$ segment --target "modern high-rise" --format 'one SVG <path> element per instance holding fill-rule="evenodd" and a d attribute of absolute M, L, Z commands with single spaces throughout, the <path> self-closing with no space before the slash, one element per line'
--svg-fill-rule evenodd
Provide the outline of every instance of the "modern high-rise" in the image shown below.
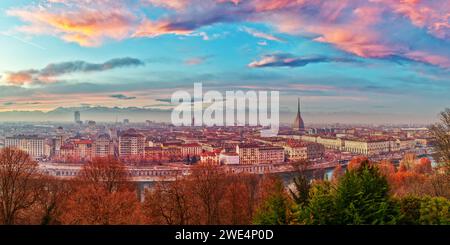
<path fill-rule="evenodd" d="M 300 98 L 298 98 L 298 109 L 296 117 L 293 124 L 293 130 L 303 132 L 305 131 L 304 121 L 303 121 L 300 110 Z"/>
<path fill-rule="evenodd" d="M 80 123 L 81 121 L 81 116 L 79 111 L 75 111 L 74 114 L 74 122 L 76 123 Z"/>

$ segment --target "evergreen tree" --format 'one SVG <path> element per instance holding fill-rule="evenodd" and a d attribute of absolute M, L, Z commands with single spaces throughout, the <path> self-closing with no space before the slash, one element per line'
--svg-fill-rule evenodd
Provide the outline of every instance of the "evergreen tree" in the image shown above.
<path fill-rule="evenodd" d="M 420 221 L 419 219 L 420 224 L 429 225 L 450 225 L 450 202 L 448 199 L 441 197 L 425 197 L 422 202 L 420 208 Z"/>
<path fill-rule="evenodd" d="M 335 202 L 337 213 L 337 221 L 341 224 L 392 224 L 396 222 L 398 218 L 398 208 L 393 201 L 390 200 L 388 193 L 388 184 L 386 178 L 380 174 L 376 166 L 372 165 L 367 160 L 362 162 L 360 167 L 349 171 L 343 176 L 339 183 L 336 191 Z"/>
<path fill-rule="evenodd" d="M 328 224 L 336 224 L 337 213 L 335 208 L 333 188 L 332 183 L 326 181 L 314 184 L 311 188 L 309 193 L 310 198 L 308 204 L 299 210 L 297 214 L 299 223 L 311 225 Z"/>
<path fill-rule="evenodd" d="M 415 196 L 407 196 L 398 200 L 398 201 L 400 208 L 401 216 L 399 221 L 398 224 L 409 225 L 416 225 L 421 223 L 419 222 L 420 216 L 420 209 L 423 198 Z"/>
<path fill-rule="evenodd" d="M 269 196 L 262 206 L 255 215 L 253 224 L 264 225 L 277 225 L 288 224 L 288 220 L 287 216 L 289 204 L 288 206 L 288 200 L 285 194 L 283 184 L 280 180 L 275 183 L 275 189 L 273 193 Z"/>
<path fill-rule="evenodd" d="M 302 206 L 308 204 L 309 200 L 309 194 L 311 186 L 311 184 L 305 175 L 301 175 L 299 176 L 294 178 L 293 181 L 294 187 L 293 189 L 289 189 L 289 191 L 295 203 Z"/>

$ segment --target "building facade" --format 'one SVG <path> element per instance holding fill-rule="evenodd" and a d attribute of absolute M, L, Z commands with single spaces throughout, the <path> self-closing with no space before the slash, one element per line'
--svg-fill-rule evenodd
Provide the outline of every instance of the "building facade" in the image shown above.
<path fill-rule="evenodd" d="M 93 157 L 104 157 L 113 156 L 115 155 L 114 148 L 114 142 L 113 142 L 108 134 L 102 134 L 94 141 L 93 148 Z"/>
<path fill-rule="evenodd" d="M 219 154 L 219 163 L 222 165 L 236 165 L 240 164 L 240 159 L 238 154 L 233 152 L 228 152 L 230 153 L 224 152 Z"/>
<path fill-rule="evenodd" d="M 182 157 L 189 157 L 200 156 L 202 152 L 202 147 L 200 144 L 196 143 L 187 143 L 189 144 L 184 144 L 180 145 L 181 153 Z"/>
<path fill-rule="evenodd" d="M 289 161 L 312 160 L 319 159 L 324 157 L 325 150 L 323 145 L 317 143 L 309 142 L 300 142 L 290 141 L 284 146 L 286 157 Z"/>
<path fill-rule="evenodd" d="M 236 153 L 238 154 L 240 163 L 245 165 L 256 164 L 281 163 L 283 163 L 285 159 L 284 151 L 284 147 L 272 146 L 261 146 L 253 144 L 241 144 L 236 146 Z"/>
<path fill-rule="evenodd" d="M 19 149 L 25 152 L 30 155 L 33 159 L 41 159 L 47 157 L 48 157 L 46 148 L 46 143 L 44 138 L 37 136 L 32 136 L 18 135 L 20 136 L 6 137 L 5 142 L 5 147 L 10 147 Z"/>
<path fill-rule="evenodd" d="M 139 158 L 139 157 L 143 158 L 145 155 L 146 138 L 144 135 L 134 132 L 125 132 L 119 136 L 119 157 L 123 159 L 132 158 Z"/>

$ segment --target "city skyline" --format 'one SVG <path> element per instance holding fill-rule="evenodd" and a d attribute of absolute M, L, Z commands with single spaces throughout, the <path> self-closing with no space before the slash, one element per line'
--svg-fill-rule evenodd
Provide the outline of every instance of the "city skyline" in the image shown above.
<path fill-rule="evenodd" d="M 306 124 L 322 122 L 389 123 L 431 123 L 437 121 L 437 113 L 450 105 L 450 47 L 449 6 L 443 1 L 395 1 L 385 0 L 357 1 L 285 1 L 281 0 L 215 1 L 180 0 L 167 2 L 155 0 L 90 1 L 86 0 L 8 1 L 0 2 L 0 45 L 4 47 L 0 51 L 0 121 L 29 121 L 25 118 L 38 118 L 45 121 L 49 114 L 61 108 L 102 108 L 107 111 L 114 107 L 137 108 L 150 120 L 171 111 L 170 98 L 172 93 L 180 89 L 189 90 L 195 82 L 203 82 L 205 89 L 223 90 L 280 90 L 280 121 L 288 123 L 293 121 L 297 107 L 297 97 L 302 97 L 302 115 Z M 57 118 L 73 120 L 73 111 Z M 110 118 L 118 116 L 111 113 Z"/>

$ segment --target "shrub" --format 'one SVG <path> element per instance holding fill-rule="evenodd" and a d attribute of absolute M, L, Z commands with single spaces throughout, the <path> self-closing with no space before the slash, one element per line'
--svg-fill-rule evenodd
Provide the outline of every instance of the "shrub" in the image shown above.
<path fill-rule="evenodd" d="M 450 225 L 450 211 L 449 213 L 450 206 L 450 202 L 448 199 L 441 197 L 427 197 L 421 202 L 420 209 L 420 218 L 419 220 L 421 224 L 432 225 Z"/>

